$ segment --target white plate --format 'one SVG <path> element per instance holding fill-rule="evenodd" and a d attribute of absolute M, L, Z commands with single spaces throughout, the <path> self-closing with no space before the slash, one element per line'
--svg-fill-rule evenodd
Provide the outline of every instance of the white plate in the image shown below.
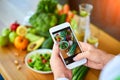
<path fill-rule="evenodd" d="M 28 62 L 28 60 L 32 55 L 39 54 L 43 54 L 47 52 L 48 53 L 52 53 L 52 50 L 50 49 L 40 49 L 33 51 L 27 54 L 25 58 L 25 63 L 29 69 L 30 69 L 38 73 L 46 74 L 51 73 L 53 72 L 51 71 L 39 71 L 34 69 L 29 66 L 27 60 Z"/>

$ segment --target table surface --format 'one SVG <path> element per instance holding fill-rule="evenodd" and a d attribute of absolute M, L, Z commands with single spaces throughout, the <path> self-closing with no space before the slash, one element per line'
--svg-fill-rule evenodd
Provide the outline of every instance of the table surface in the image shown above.
<path fill-rule="evenodd" d="M 13 45 L 10 45 L 6 47 L 0 47 L 0 71 L 3 76 L 6 80 L 46 80 L 50 79 L 48 80 L 53 80 L 53 74 L 42 74 L 36 73 L 27 68 L 27 67 L 24 63 L 24 58 L 26 54 L 26 51 L 20 51 L 16 49 L 15 49 Z M 101 30 L 97 28 L 93 25 L 91 23 L 91 28 L 92 32 L 98 32 L 99 30 L 99 43 L 100 43 L 98 48 L 103 50 L 112 54 L 118 54 L 120 51 L 120 42 L 116 40 L 112 37 L 107 34 Z M 90 69 L 85 79 L 86 80 L 98 80 L 99 74 L 100 71 L 92 69 Z M 17 70 L 15 63 L 14 65 L 14 60 L 18 60 L 19 62 L 22 66 L 23 67 L 19 70 Z M 15 56 L 18 55 L 20 56 Z"/>
<path fill-rule="evenodd" d="M 20 51 L 14 48 L 13 45 L 10 45 L 6 47 L 0 47 L 0 72 L 6 80 L 49 80 L 53 80 L 53 74 L 42 74 L 36 73 L 27 68 L 27 67 L 24 63 L 24 58 L 27 52 L 25 51 Z M 33 9 L 33 6 L 31 7 L 32 2 L 28 1 L 30 0 L 21 0 L 18 2 L 14 1 L 16 0 L 11 0 L 11 2 L 8 0 L 0 0 L 0 19 L 1 17 L 0 23 L 0 28 L 4 28 L 2 27 L 1 26 L 5 26 L 10 24 L 10 23 L 16 19 L 22 21 L 22 18 L 24 18 L 26 13 L 30 10 L 28 9 L 31 8 Z M 112 54 L 116 54 L 120 53 L 120 42 L 115 39 L 95 26 L 96 25 L 91 24 L 90 26 L 93 33 L 99 33 L 99 46 L 98 48 Z M 88 73 L 85 78 L 85 80 L 98 80 L 99 75 L 100 71 L 98 70 L 90 69 Z M 22 65 L 22 68 L 19 70 L 17 70 L 15 63 L 14 65 L 14 60 L 18 60 L 20 65 Z M 9 15 L 7 11 L 11 11 L 9 10 L 13 10 L 13 12 L 9 12 Z M 23 2 L 22 1 L 25 2 L 21 5 L 18 4 Z M 32 4 L 36 5 L 35 4 L 35 3 Z M 7 8 L 8 6 L 10 8 Z M 18 55 L 20 56 L 15 56 Z M 26 6 L 25 4 L 26 2 Z M 7 7 L 5 7 L 6 5 Z M 13 4 L 14 3 L 16 4 Z"/>

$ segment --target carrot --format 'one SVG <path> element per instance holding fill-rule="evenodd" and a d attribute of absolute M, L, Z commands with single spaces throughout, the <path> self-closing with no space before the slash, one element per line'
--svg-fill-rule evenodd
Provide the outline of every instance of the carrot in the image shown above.
<path fill-rule="evenodd" d="M 61 10 L 57 12 L 59 13 L 57 14 L 62 15 L 63 14 L 63 10 Z"/>
<path fill-rule="evenodd" d="M 66 22 L 70 22 L 74 15 L 74 12 L 73 14 L 70 10 L 67 15 Z"/>
<path fill-rule="evenodd" d="M 63 13 L 66 14 L 69 12 L 70 8 L 68 4 L 65 4 L 63 7 Z"/>

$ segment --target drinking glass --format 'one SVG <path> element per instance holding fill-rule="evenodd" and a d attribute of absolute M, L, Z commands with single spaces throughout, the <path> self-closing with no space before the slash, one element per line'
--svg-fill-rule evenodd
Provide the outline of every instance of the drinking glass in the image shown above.
<path fill-rule="evenodd" d="M 87 42 L 87 39 L 86 39 L 90 34 L 90 26 L 89 28 L 90 24 L 90 15 L 93 8 L 94 7 L 90 4 L 84 3 L 85 4 L 80 4 L 79 7 L 80 12 L 79 10 L 80 13 L 79 26 L 77 30 L 79 31 L 77 31 L 79 35 L 79 39 L 83 40 L 81 41 Z M 82 38 L 83 39 L 81 39 L 81 38 Z"/>

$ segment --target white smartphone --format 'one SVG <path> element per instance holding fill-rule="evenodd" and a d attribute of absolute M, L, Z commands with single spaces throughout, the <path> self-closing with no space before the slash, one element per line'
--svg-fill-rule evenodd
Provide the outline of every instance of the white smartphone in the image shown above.
<path fill-rule="evenodd" d="M 82 52 L 81 46 L 80 46 L 76 37 L 69 23 L 67 22 L 56 26 L 49 29 L 51 35 L 54 42 L 59 44 L 60 53 L 61 59 L 62 57 L 63 62 L 68 69 L 72 69 L 78 66 L 85 64 L 87 62 L 87 58 L 86 60 L 85 58 L 78 61 L 74 61 L 73 58 L 78 54 Z"/>

